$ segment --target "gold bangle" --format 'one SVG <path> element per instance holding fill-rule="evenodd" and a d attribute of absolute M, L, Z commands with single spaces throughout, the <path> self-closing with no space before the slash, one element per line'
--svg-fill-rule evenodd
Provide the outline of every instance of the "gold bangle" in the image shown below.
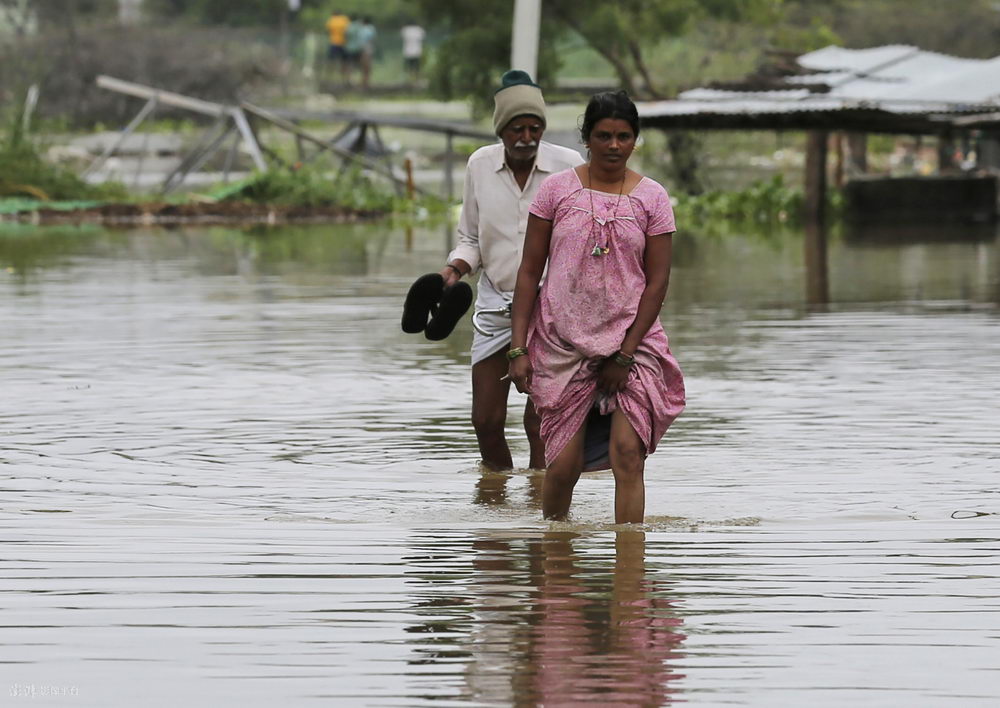
<path fill-rule="evenodd" d="M 507 351 L 506 356 L 510 361 L 521 356 L 528 354 L 528 350 L 524 347 L 517 347 L 511 349 Z"/>

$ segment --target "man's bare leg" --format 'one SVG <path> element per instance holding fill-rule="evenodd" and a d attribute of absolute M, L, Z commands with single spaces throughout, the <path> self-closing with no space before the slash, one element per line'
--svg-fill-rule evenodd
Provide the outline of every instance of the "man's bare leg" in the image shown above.
<path fill-rule="evenodd" d="M 491 470 L 507 470 L 513 467 L 511 455 L 505 436 L 505 428 L 510 380 L 500 380 L 508 372 L 508 362 L 504 349 L 473 365 L 472 366 L 472 423 L 476 433 L 483 465 Z"/>

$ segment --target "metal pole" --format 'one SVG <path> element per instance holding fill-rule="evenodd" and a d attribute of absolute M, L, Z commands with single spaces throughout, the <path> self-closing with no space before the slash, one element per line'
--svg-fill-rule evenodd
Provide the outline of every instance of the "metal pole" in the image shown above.
<path fill-rule="evenodd" d="M 541 0 L 515 0 L 512 31 L 511 58 L 511 68 L 526 71 L 532 78 L 536 79 L 541 10 Z"/>
<path fill-rule="evenodd" d="M 115 142 L 109 146 L 83 171 L 81 176 L 85 177 L 93 172 L 106 161 L 108 157 L 116 151 L 124 141 L 158 105 L 158 98 L 155 93 L 147 102 L 140 111 L 126 127 Z"/>
<path fill-rule="evenodd" d="M 267 165 L 262 154 L 256 137 L 241 107 L 235 107 L 231 109 L 231 115 L 242 137 L 244 143 L 248 150 L 256 168 L 261 171 L 267 171 Z"/>
<path fill-rule="evenodd" d="M 27 136 L 30 131 L 30 127 L 32 116 L 38 101 L 39 95 L 39 86 L 33 83 L 29 88 L 26 94 L 24 107 L 22 115 L 22 135 Z"/>
<path fill-rule="evenodd" d="M 189 163 L 181 170 L 175 171 L 163 185 L 162 193 L 166 194 L 181 186 L 189 174 L 199 169 L 210 159 L 229 136 L 238 131 L 234 125 L 227 125 L 223 132 L 201 151 L 191 156 Z"/>

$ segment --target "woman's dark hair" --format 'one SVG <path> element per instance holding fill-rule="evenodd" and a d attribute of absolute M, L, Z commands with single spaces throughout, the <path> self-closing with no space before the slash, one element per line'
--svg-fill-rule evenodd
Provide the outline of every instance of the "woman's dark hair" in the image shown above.
<path fill-rule="evenodd" d="M 582 120 L 581 131 L 582 142 L 587 143 L 594 127 L 599 121 L 607 118 L 624 120 L 629 123 L 636 137 L 638 137 L 640 130 L 638 113 L 635 105 L 624 89 L 616 92 L 606 92 L 595 94 L 590 100 L 587 106 Z"/>

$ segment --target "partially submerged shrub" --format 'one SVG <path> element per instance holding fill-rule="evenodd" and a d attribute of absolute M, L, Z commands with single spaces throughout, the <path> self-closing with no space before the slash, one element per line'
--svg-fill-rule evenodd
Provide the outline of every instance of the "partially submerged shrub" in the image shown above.
<path fill-rule="evenodd" d="M 0 197 L 27 197 L 44 201 L 70 199 L 123 199 L 126 195 L 124 188 L 115 182 L 98 185 L 88 184 L 75 173 L 63 167 L 49 163 L 43 159 L 36 145 L 21 133 L 19 119 L 12 119 L 4 134 L 0 134 Z"/>
<path fill-rule="evenodd" d="M 701 222 L 722 219 L 739 222 L 752 222 L 756 223 L 796 221 L 800 218 L 803 201 L 802 193 L 785 185 L 782 176 L 778 175 L 770 180 L 759 182 L 744 190 L 711 192 L 693 196 L 683 196 L 678 199 L 678 210 L 683 210 L 685 220 L 696 220 Z"/>
<path fill-rule="evenodd" d="M 356 169 L 346 170 L 336 173 L 310 166 L 274 168 L 257 174 L 232 188 L 224 188 L 218 193 L 226 200 L 250 201 L 254 203 L 290 206 L 319 207 L 337 206 L 362 211 L 389 211 L 394 207 L 396 196 L 390 187 L 377 183 Z"/>

